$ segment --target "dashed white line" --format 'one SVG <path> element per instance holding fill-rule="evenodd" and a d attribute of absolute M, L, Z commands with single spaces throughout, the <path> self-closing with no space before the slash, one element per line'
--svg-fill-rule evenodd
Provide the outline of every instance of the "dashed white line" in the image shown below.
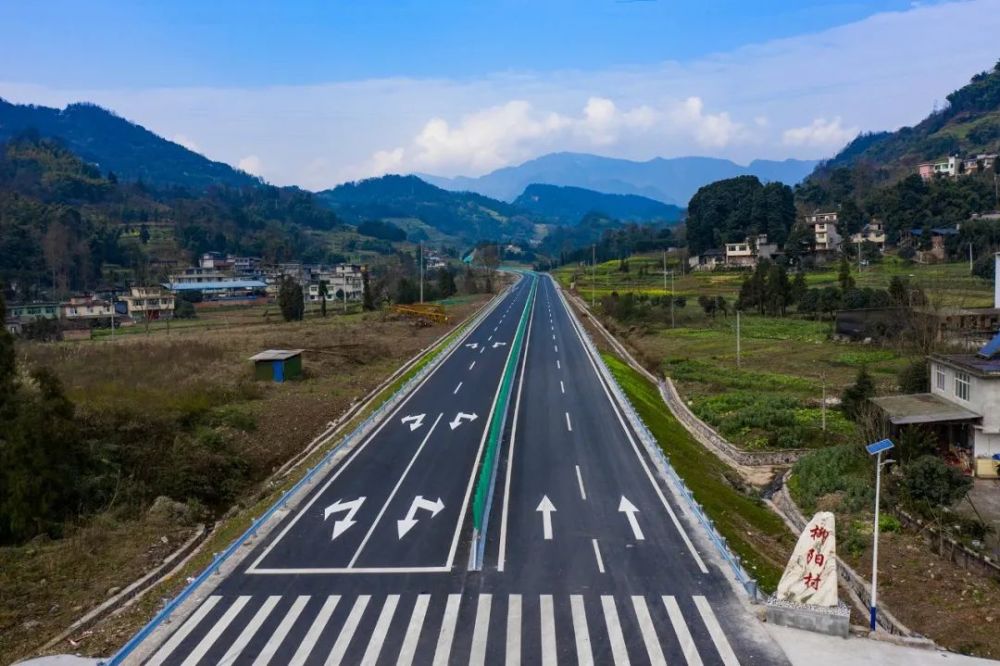
<path fill-rule="evenodd" d="M 560 383 L 561 393 L 565 394 L 565 389 L 564 384 L 562 380 L 560 380 Z"/>
<path fill-rule="evenodd" d="M 476 361 L 472 361 L 469 367 L 470 372 L 476 364 Z"/>
<path fill-rule="evenodd" d="M 453 392 L 453 395 L 459 393 L 457 392 L 461 389 L 463 382 L 459 382 Z"/>
<path fill-rule="evenodd" d="M 572 432 L 572 428 L 571 423 L 569 412 L 565 412 L 566 423 L 568 431 Z"/>
<path fill-rule="evenodd" d="M 557 353 L 558 353 L 558 345 L 554 345 L 554 352 Z"/>
<path fill-rule="evenodd" d="M 561 364 L 559 360 L 557 358 L 557 369 L 561 369 Z"/>
<path fill-rule="evenodd" d="M 582 500 L 586 500 L 587 498 L 582 477 L 581 471 L 579 465 L 576 465 L 575 467 L 577 479 L 578 479 L 579 488 Z"/>
<path fill-rule="evenodd" d="M 597 539 L 592 539 L 592 543 L 599 572 L 601 573 L 605 573 L 605 569 L 602 557 L 600 551 Z"/>

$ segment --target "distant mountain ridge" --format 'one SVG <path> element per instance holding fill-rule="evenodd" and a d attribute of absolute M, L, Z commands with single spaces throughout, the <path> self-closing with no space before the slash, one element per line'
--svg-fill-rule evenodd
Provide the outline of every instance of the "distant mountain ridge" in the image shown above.
<path fill-rule="evenodd" d="M 417 174 L 426 181 L 443 188 L 455 191 L 472 191 L 504 201 L 512 201 L 530 184 L 543 184 L 579 187 L 609 194 L 639 195 L 669 204 L 684 206 L 701 186 L 723 179 L 743 175 L 754 175 L 764 181 L 778 181 L 791 185 L 796 184 L 812 172 L 818 162 L 792 159 L 781 161 L 755 160 L 745 167 L 725 159 L 701 157 L 657 158 L 642 162 L 580 153 L 561 152 L 545 155 L 516 166 L 502 168 L 480 177 L 463 177 L 449 178 Z"/>
<path fill-rule="evenodd" d="M 103 173 L 114 172 L 118 178 L 131 181 L 141 181 L 162 188 L 178 186 L 202 191 L 212 184 L 240 187 L 260 185 L 262 180 L 221 162 L 213 161 L 176 143 L 170 141 L 97 105 L 86 103 L 70 104 L 64 109 L 10 103 L 0 97 L 0 143 L 26 132 L 37 131 L 40 137 L 57 140 L 86 162 L 96 165 Z"/>
<path fill-rule="evenodd" d="M 622 221 L 653 222 L 678 222 L 684 212 L 680 207 L 638 195 L 608 194 L 577 187 L 542 184 L 531 184 L 513 201 L 513 205 L 528 212 L 548 218 L 564 225 L 577 225 L 589 213 L 597 212 Z"/>

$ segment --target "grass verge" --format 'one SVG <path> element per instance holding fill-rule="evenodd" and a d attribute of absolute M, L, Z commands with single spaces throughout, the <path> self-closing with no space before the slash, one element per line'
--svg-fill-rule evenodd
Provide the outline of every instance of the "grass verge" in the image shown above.
<path fill-rule="evenodd" d="M 663 402 L 656 387 L 615 356 L 604 352 L 604 359 L 616 379 L 669 458 L 675 470 L 684 480 L 731 547 L 742 559 L 748 572 L 756 578 L 762 591 L 769 593 L 773 592 L 781 575 L 787 554 L 793 546 L 793 538 L 779 517 L 769 510 L 761 500 L 742 491 L 742 484 L 735 473 L 697 442 L 673 416 Z"/>

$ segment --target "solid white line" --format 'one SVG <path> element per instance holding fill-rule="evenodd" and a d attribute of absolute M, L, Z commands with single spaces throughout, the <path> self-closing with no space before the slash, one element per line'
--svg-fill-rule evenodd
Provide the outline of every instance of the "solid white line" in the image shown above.
<path fill-rule="evenodd" d="M 585 501 L 587 499 L 583 481 L 581 471 L 579 465 L 576 465 L 575 468 L 578 481 L 581 499 Z"/>
<path fill-rule="evenodd" d="M 468 369 L 471 371 L 475 365 L 476 363 L 475 359 L 470 365 Z"/>
<path fill-rule="evenodd" d="M 671 623 L 680 643 L 681 650 L 685 657 L 688 666 L 702 666 L 702 661 L 675 597 L 671 596 L 663 596 L 663 600 L 669 616 Z"/>
<path fill-rule="evenodd" d="M 195 648 L 188 654 L 186 659 L 182 662 L 182 666 L 193 666 L 199 662 L 231 623 L 246 604 L 250 601 L 251 597 L 244 595 L 239 597 L 225 612 L 215 625 L 209 630 Z"/>
<path fill-rule="evenodd" d="M 609 595 L 602 595 L 601 600 L 605 621 L 607 628 L 613 658 L 616 666 L 628 666 L 630 662 L 628 655 L 626 646 L 613 596 Z"/>
<path fill-rule="evenodd" d="M 223 597 L 215 595 L 209 597 L 154 655 L 147 664 L 157 666 L 163 663 L 177 647 Z"/>
<path fill-rule="evenodd" d="M 542 655 L 541 663 L 545 666 L 550 665 L 554 666 L 558 663 L 553 604 L 553 599 L 552 595 L 540 595 L 540 617 L 541 623 L 540 628 L 541 650 Z"/>
<path fill-rule="evenodd" d="M 570 599 L 577 657 L 577 663 L 581 666 L 592 666 L 594 664 L 590 638 L 582 595 L 571 595 Z"/>
<path fill-rule="evenodd" d="M 381 651 L 400 597 L 397 593 L 388 596 L 379 616 L 375 627 L 361 662 L 362 666 L 375 666 Z"/>
<path fill-rule="evenodd" d="M 439 422 L 443 416 L 443 413 L 439 413 L 439 415 L 412 456 L 410 461 L 402 473 L 397 482 L 388 496 L 365 536 L 358 547 L 347 567 L 352 569 L 360 555 L 398 491 Z"/>
<path fill-rule="evenodd" d="M 357 567 L 353 568 L 339 567 L 309 567 L 280 569 L 276 568 L 258 569 L 246 572 L 261 575 L 296 575 L 319 574 L 381 574 L 390 573 L 394 574 L 407 573 L 437 573 L 451 571 L 451 567 L 447 565 L 440 566 L 408 567 Z"/>
<path fill-rule="evenodd" d="M 479 594 L 475 623 L 473 630 L 471 651 L 468 663 L 472 666 L 485 665 L 486 650 L 491 609 L 492 594 Z"/>
<path fill-rule="evenodd" d="M 309 595 L 303 595 L 298 597 L 272 634 L 270 638 L 253 663 L 253 666 L 266 666 L 277 651 L 290 630 L 310 599 Z"/>
<path fill-rule="evenodd" d="M 453 392 L 453 395 L 458 393 L 458 392 L 462 386 L 463 382 L 459 382 Z"/>
<path fill-rule="evenodd" d="M 612 396 L 603 376 L 598 368 L 597 363 L 584 343 L 580 325 L 573 314 L 569 311 L 569 307 L 564 301 L 564 309 L 566 309 L 572 325 L 591 365 L 608 400 L 611 405 L 624 432 L 631 445 L 634 452 L 661 502 L 696 562 L 702 574 L 708 574 L 708 570 L 702 559 L 673 509 L 669 504 L 660 486 L 656 481 L 632 434 L 623 417 L 620 407 Z"/>
<path fill-rule="evenodd" d="M 728 641 L 718 621 L 707 600 L 704 596 L 694 596 L 693 600 L 708 630 L 713 642 L 719 653 L 725 666 L 739 666 L 739 662 Z"/>
<path fill-rule="evenodd" d="M 599 572 L 601 573 L 605 573 L 605 569 L 603 561 L 598 544 L 598 541 L 595 537 L 592 541 L 593 548 Z"/>
<path fill-rule="evenodd" d="M 645 598 L 641 596 L 632 596 L 632 602 L 639 626 L 650 662 L 650 666 L 666 666 L 666 662 Z"/>
<path fill-rule="evenodd" d="M 348 646 L 356 631 L 362 616 L 371 598 L 371 595 L 360 595 L 353 606 L 334 645 L 325 663 L 326 666 L 338 666 L 342 661 L 346 653 Z"/>
<path fill-rule="evenodd" d="M 572 432 L 572 428 L 570 418 L 569 412 L 565 412 L 565 416 L 567 429 L 568 431 Z"/>
<path fill-rule="evenodd" d="M 565 394 L 565 389 L 564 384 L 562 380 L 560 380 L 560 383 L 561 393 Z"/>
<path fill-rule="evenodd" d="M 506 666 L 520 666 L 521 660 L 521 633 L 522 599 L 520 594 L 511 594 L 508 598 L 507 633 L 506 640 L 506 658 L 505 662 Z"/>
<path fill-rule="evenodd" d="M 455 346 L 441 361 L 439 365 L 430 373 L 382 420 L 371 434 L 359 445 L 350 452 L 347 458 L 335 466 L 335 471 L 301 508 L 299 508 L 291 521 L 263 551 L 245 572 L 251 574 L 260 572 L 256 569 L 273 549 L 288 533 L 302 517 L 308 514 L 311 507 L 362 452 L 378 435 L 385 426 L 393 421 L 395 417 L 422 388 L 458 350 L 462 348 L 466 340 L 484 324 L 486 319 L 501 305 L 499 300 L 485 313 L 479 325 L 462 334 Z"/>
<path fill-rule="evenodd" d="M 219 661 L 219 666 L 229 666 L 235 663 L 239 656 L 281 599 L 280 595 L 269 596 L 261 607 L 256 613 L 227 651 Z"/>
<path fill-rule="evenodd" d="M 446 666 L 448 665 L 458 614 L 459 606 L 461 599 L 461 594 L 450 594 L 448 598 L 437 643 L 433 662 L 434 666 Z"/>
<path fill-rule="evenodd" d="M 425 619 L 427 609 L 430 599 L 430 594 L 420 594 L 417 598 L 415 604 L 402 644 L 397 662 L 397 666 L 411 666 L 413 662 L 423 624 Z"/>
<path fill-rule="evenodd" d="M 322 634 L 330 617 L 334 611 L 340 599 L 340 595 L 331 595 L 327 599 L 316 616 L 308 631 L 293 656 L 290 662 L 290 666 L 300 666 L 306 663 L 316 643 Z"/>

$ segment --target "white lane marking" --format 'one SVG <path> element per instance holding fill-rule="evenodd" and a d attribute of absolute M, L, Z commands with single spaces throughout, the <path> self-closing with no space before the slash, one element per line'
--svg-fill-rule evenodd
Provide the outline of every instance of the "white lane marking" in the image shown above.
<path fill-rule="evenodd" d="M 382 518 L 418 457 L 443 416 L 440 412 L 417 449 L 386 500 L 360 544 L 348 565 L 348 568 L 353 568 L 362 551 Z"/>
<path fill-rule="evenodd" d="M 592 541 L 593 548 L 599 572 L 601 573 L 605 573 L 605 569 L 602 557 L 600 551 L 598 541 L 595 537 Z"/>
<path fill-rule="evenodd" d="M 496 327 L 494 327 L 494 333 L 498 330 L 498 326 Z M 501 322 L 502 320 L 504 318 L 501 318 Z"/>
<path fill-rule="evenodd" d="M 300 666 L 306 663 L 316 643 L 322 634 L 330 617 L 334 611 L 340 599 L 340 595 L 331 595 L 327 599 L 316 616 L 308 631 L 293 656 L 290 662 L 290 666 Z"/>
<path fill-rule="evenodd" d="M 615 604 L 614 597 L 610 595 L 602 595 L 601 600 L 605 621 L 607 628 L 613 659 L 616 666 L 628 666 L 630 663 L 619 618 Z"/>
<path fill-rule="evenodd" d="M 457 392 L 461 389 L 463 382 L 460 381 L 456 387 L 453 392 L 453 395 L 459 393 Z"/>
<path fill-rule="evenodd" d="M 632 600 L 633 606 L 649 659 L 651 666 L 666 666 L 666 662 L 645 598 L 641 596 L 632 596 Z"/>
<path fill-rule="evenodd" d="M 521 633 L 522 599 L 520 594 L 511 594 L 508 598 L 507 633 L 506 642 L 506 658 L 505 662 L 506 666 L 520 666 L 521 658 Z"/>
<path fill-rule="evenodd" d="M 388 595 L 379 616 L 375 627 L 361 662 L 362 666 L 375 666 L 386 638 L 392 619 L 399 601 L 400 595 L 396 594 Z"/>
<path fill-rule="evenodd" d="M 488 338 L 488 342 L 493 340 L 493 335 L 490 335 Z"/>
<path fill-rule="evenodd" d="M 681 524 L 679 519 L 667 500 L 640 451 L 634 437 L 626 424 L 619 405 L 612 396 L 594 359 L 584 343 L 580 326 L 570 310 L 571 323 L 589 362 L 598 378 L 600 384 L 632 448 L 656 493 L 674 525 L 702 573 L 708 575 L 708 569 L 687 533 Z M 564 308 L 569 310 L 568 305 L 564 303 Z"/>
<path fill-rule="evenodd" d="M 540 615 L 541 623 L 540 630 L 542 661 L 543 666 L 553 665 L 554 666 L 558 663 L 553 604 L 553 599 L 552 595 L 540 595 Z"/>
<path fill-rule="evenodd" d="M 480 349 L 480 354 L 484 353 L 486 348 L 485 346 L 481 348 Z"/>
<path fill-rule="evenodd" d="M 581 498 L 584 502 L 587 498 L 582 477 L 581 471 L 579 465 L 576 465 L 575 467 Z"/>
<path fill-rule="evenodd" d="M 707 599 L 703 596 L 694 596 L 693 599 L 701 617 L 707 627 L 712 640 L 720 655 L 725 666 L 739 666 L 739 662 L 726 637 Z"/>
<path fill-rule="evenodd" d="M 471 371 L 474 367 L 476 363 L 476 361 L 472 361 L 468 369 Z"/>
<path fill-rule="evenodd" d="M 214 595 L 209 597 L 154 655 L 148 663 L 157 666 L 163 663 L 177 647 L 191 632 L 222 598 L 221 596 Z"/>
<path fill-rule="evenodd" d="M 231 666 L 239 657 L 242 652 L 281 599 L 280 595 L 269 596 L 244 629 L 220 660 L 219 666 Z"/>
<path fill-rule="evenodd" d="M 522 358 L 513 418 L 506 471 L 505 485 L 502 508 L 500 536 L 498 552 L 497 568 L 498 572 L 503 572 L 505 565 L 507 526 L 514 450 L 517 436 L 518 419 L 525 373 L 525 367 L 529 349 L 535 309 L 532 305 L 524 341 L 524 350 Z"/>
<path fill-rule="evenodd" d="M 593 666 L 594 663 L 590 637 L 588 628 L 583 599 L 582 595 L 571 595 L 570 599 L 571 605 L 573 629 L 574 630 L 578 666 Z"/>
<path fill-rule="evenodd" d="M 310 599 L 309 595 L 303 595 L 298 597 L 272 634 L 270 638 L 253 663 L 253 666 L 266 666 L 277 651 L 290 630 Z"/>
<path fill-rule="evenodd" d="M 420 635 L 425 618 L 430 599 L 430 594 L 420 594 L 417 598 L 415 604 L 402 644 L 397 662 L 397 666 L 412 666 Z"/>
<path fill-rule="evenodd" d="M 434 666 L 448 666 L 458 615 L 459 606 L 461 599 L 461 594 L 450 594 L 448 598 L 436 647 L 433 662 Z"/>
<path fill-rule="evenodd" d="M 199 662 L 249 601 L 252 597 L 243 595 L 238 597 L 236 601 L 230 606 L 212 628 L 205 635 L 195 648 L 188 654 L 186 659 L 182 662 L 182 666 L 193 666 Z"/>
<path fill-rule="evenodd" d="M 554 342 L 556 339 L 556 337 L 553 333 L 552 338 Z"/>
<path fill-rule="evenodd" d="M 565 416 L 567 429 L 568 431 L 572 432 L 572 427 L 569 412 L 565 412 Z"/>
<path fill-rule="evenodd" d="M 330 654 L 325 662 L 326 666 L 339 666 L 345 655 L 349 644 L 354 635 L 361 620 L 363 614 L 371 598 L 371 595 L 360 595 L 353 606 L 333 647 Z"/>
<path fill-rule="evenodd" d="M 558 353 L 558 346 L 556 345 L 554 345 L 554 349 L 555 353 Z"/>
<path fill-rule="evenodd" d="M 627 519 L 636 540 L 644 540 L 644 535 L 638 523 L 636 514 L 640 510 L 623 495 L 617 511 L 626 514 Z"/>
<path fill-rule="evenodd" d="M 663 601 L 667 610 L 671 623 L 680 643 L 681 650 L 684 655 L 688 666 L 702 666 L 703 664 L 694 642 L 675 597 L 671 596 L 663 596 Z"/>
<path fill-rule="evenodd" d="M 551 514 L 557 510 L 548 497 L 543 495 L 543 497 L 535 511 L 542 513 L 543 537 L 546 540 L 552 540 L 552 529 Z"/>
<path fill-rule="evenodd" d="M 561 393 L 565 394 L 565 389 L 564 384 L 562 380 L 560 380 L 560 383 Z"/>
<path fill-rule="evenodd" d="M 561 364 L 559 360 L 557 358 L 557 369 L 560 369 L 561 371 Z"/>
<path fill-rule="evenodd" d="M 489 622 L 491 611 L 492 594 L 480 594 L 478 600 L 475 623 L 473 631 L 472 640 L 471 651 L 468 663 L 472 666 L 485 665 L 486 650 L 488 635 Z"/>

